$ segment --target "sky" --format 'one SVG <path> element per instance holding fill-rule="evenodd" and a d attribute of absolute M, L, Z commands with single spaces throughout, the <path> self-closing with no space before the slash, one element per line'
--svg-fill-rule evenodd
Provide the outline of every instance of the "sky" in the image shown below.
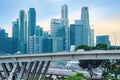
<path fill-rule="evenodd" d="M 42 26 L 44 30 L 48 31 L 50 28 L 50 20 L 54 18 L 60 18 L 61 16 L 61 7 L 63 4 L 67 4 L 69 9 L 68 13 L 69 17 L 69 20 L 70 24 L 73 24 L 75 19 L 80 20 L 81 14 L 81 8 L 85 6 L 89 7 L 89 16 L 91 28 L 93 28 L 95 31 L 95 36 L 102 35 L 110 35 L 110 38 L 112 45 L 115 45 L 115 41 L 117 44 L 118 45 L 120 45 L 120 4 L 120 0 L 0 0 L 0 27 L 4 28 L 9 34 L 9 36 L 11 36 L 12 28 L 12 21 L 15 21 L 17 17 L 18 19 L 19 13 L 19 12 L 21 9 L 25 10 L 28 15 L 28 9 L 32 7 L 36 9 L 37 21 L 37 25 Z M 115 39 L 116 37 L 116 40 Z"/>

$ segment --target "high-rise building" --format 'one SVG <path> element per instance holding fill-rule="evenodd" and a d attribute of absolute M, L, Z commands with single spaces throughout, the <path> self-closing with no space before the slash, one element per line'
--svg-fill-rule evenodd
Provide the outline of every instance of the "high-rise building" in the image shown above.
<path fill-rule="evenodd" d="M 69 30 L 68 26 L 69 26 L 68 13 L 68 5 L 64 4 L 63 6 L 62 4 L 61 10 L 61 14 L 62 26 L 66 27 L 65 28 L 65 37 L 64 41 L 65 39 L 64 43 L 65 41 L 64 47 L 65 45 L 65 49 L 63 50 L 68 51 L 69 51 Z"/>
<path fill-rule="evenodd" d="M 83 39 L 82 41 L 83 35 L 82 36 L 83 32 L 82 29 L 83 31 L 83 25 L 77 24 L 71 24 L 70 27 L 70 45 L 75 45 L 75 47 L 79 47 L 77 46 L 82 45 L 83 41 Z"/>
<path fill-rule="evenodd" d="M 28 47 L 27 45 L 28 51 L 28 53 L 32 54 L 30 53 L 36 53 L 36 36 L 35 35 L 33 36 L 29 36 Z"/>
<path fill-rule="evenodd" d="M 36 36 L 43 36 L 43 28 L 39 26 L 36 26 Z"/>
<path fill-rule="evenodd" d="M 26 46 L 27 48 L 27 16 L 24 10 L 20 10 L 19 15 L 19 51 L 22 53 L 26 53 L 26 48 L 27 50 Z"/>
<path fill-rule="evenodd" d="M 28 48 L 27 53 L 35 53 L 36 51 L 35 52 L 36 48 L 36 12 L 34 8 L 30 8 L 28 12 L 28 39 L 27 50 Z M 33 51 L 32 52 L 32 50 L 33 50 Z"/>
<path fill-rule="evenodd" d="M 17 49 L 18 43 L 18 42 L 16 38 L 1 38 L 0 41 L 0 55 L 10 54 L 12 54 L 16 53 L 18 48 Z M 3 54 L 1 54 L 1 53 L 2 53 Z"/>
<path fill-rule="evenodd" d="M 8 38 L 8 33 L 5 32 L 5 29 L 1 29 L 0 27 L 0 38 Z"/>
<path fill-rule="evenodd" d="M 40 26 L 36 26 L 36 53 L 42 53 L 42 49 L 43 37 L 43 30 Z"/>
<path fill-rule="evenodd" d="M 109 39 L 109 36 L 107 35 L 104 35 L 100 36 L 96 36 L 96 44 L 106 44 L 108 48 L 110 47 L 111 43 Z"/>
<path fill-rule="evenodd" d="M 94 29 L 90 29 L 90 46 L 93 46 L 91 47 L 95 46 L 94 43 Z"/>
<path fill-rule="evenodd" d="M 17 20 L 12 22 L 12 36 L 13 38 L 17 38 L 18 40 L 19 36 L 19 23 L 18 18 Z"/>
<path fill-rule="evenodd" d="M 63 38 L 53 38 L 53 52 L 62 52 L 63 50 Z"/>
<path fill-rule="evenodd" d="M 65 34 L 64 30 L 65 31 L 63 26 L 62 28 L 62 23 L 61 19 L 52 19 L 51 22 L 51 36 L 53 40 L 53 52 L 57 52 L 64 51 L 64 45 L 63 47 L 64 41 L 63 40 L 65 39 L 64 32 Z M 63 33 L 62 34 L 62 32 L 63 32 Z"/>
<path fill-rule="evenodd" d="M 90 46 L 90 31 L 89 18 L 89 14 L 88 7 L 83 7 L 81 13 L 81 19 L 83 26 L 83 37 L 84 35 L 83 40 L 83 44 L 86 45 Z"/>
<path fill-rule="evenodd" d="M 78 26 L 82 25 L 82 27 L 78 27 L 78 29 L 77 32 L 79 33 L 82 33 L 80 34 L 81 36 L 81 38 L 80 38 L 80 35 L 78 38 L 76 36 L 76 40 L 77 39 L 81 39 L 80 41 L 79 44 L 81 45 L 94 46 L 94 30 L 92 29 L 90 29 L 89 16 L 89 14 L 88 7 L 83 7 L 81 13 L 81 20 L 75 20 L 75 25 L 80 25 Z M 80 32 L 78 32 L 78 31 L 82 31 Z M 80 29 L 82 30 L 79 30 Z M 70 36 L 70 38 L 71 38 L 71 37 Z M 79 41 L 79 40 L 78 40 L 78 41 Z"/>
<path fill-rule="evenodd" d="M 53 45 L 52 38 L 44 38 L 43 41 L 42 52 L 45 53 L 52 53 L 53 51 L 53 46 L 52 48 Z"/>
<path fill-rule="evenodd" d="M 36 22 L 36 12 L 34 8 L 30 8 L 28 12 L 28 36 L 32 36 L 35 35 Z"/>

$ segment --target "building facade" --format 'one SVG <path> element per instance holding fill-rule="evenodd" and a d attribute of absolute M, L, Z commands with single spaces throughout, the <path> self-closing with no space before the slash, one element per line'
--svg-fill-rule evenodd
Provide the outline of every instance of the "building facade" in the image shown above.
<path fill-rule="evenodd" d="M 65 39 L 64 35 L 62 35 L 64 32 L 64 30 L 62 26 L 62 20 L 60 19 L 52 19 L 51 22 L 51 36 L 53 40 L 53 52 L 57 52 L 64 51 L 64 41 L 63 40 Z M 63 33 L 62 34 L 62 32 L 63 32 Z"/>
<path fill-rule="evenodd" d="M 109 39 L 109 36 L 107 35 L 104 35 L 100 36 L 96 36 L 96 44 L 106 44 L 108 48 L 110 47 L 111 43 Z"/>
<path fill-rule="evenodd" d="M 28 39 L 27 50 L 28 48 L 27 53 L 35 53 L 36 51 L 35 52 L 36 48 L 36 37 L 37 39 L 36 32 L 36 12 L 34 8 L 30 8 L 28 12 Z M 32 50 L 33 50 L 33 51 L 32 52 Z"/>
<path fill-rule="evenodd" d="M 67 51 L 69 51 L 70 46 L 69 39 L 70 35 L 69 37 L 69 25 L 68 12 L 68 5 L 64 4 L 63 6 L 62 4 L 61 10 L 61 14 L 62 26 L 65 27 L 65 39 L 63 40 L 66 40 L 62 42 L 65 42 L 64 46 L 64 50 Z"/>
<path fill-rule="evenodd" d="M 19 47 L 19 51 L 24 54 L 25 53 L 27 52 L 26 48 L 27 50 L 26 46 L 27 48 L 27 16 L 24 10 L 20 10 L 19 15 L 19 45 L 18 43 Z"/>

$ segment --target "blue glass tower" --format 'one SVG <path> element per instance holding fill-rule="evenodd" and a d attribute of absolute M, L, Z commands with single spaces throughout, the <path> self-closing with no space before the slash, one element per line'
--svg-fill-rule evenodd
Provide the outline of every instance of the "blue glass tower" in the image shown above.
<path fill-rule="evenodd" d="M 30 53 L 36 53 L 36 12 L 34 8 L 30 8 L 28 12 L 28 43 L 27 48 L 28 46 L 27 50 L 28 48 L 27 52 Z"/>
<path fill-rule="evenodd" d="M 30 8 L 28 12 L 28 36 L 32 36 L 35 35 L 36 22 L 36 12 L 34 8 Z"/>
<path fill-rule="evenodd" d="M 19 51 L 22 53 L 26 53 L 26 46 L 27 40 L 26 42 L 27 38 L 27 16 L 24 10 L 20 10 L 19 15 Z"/>

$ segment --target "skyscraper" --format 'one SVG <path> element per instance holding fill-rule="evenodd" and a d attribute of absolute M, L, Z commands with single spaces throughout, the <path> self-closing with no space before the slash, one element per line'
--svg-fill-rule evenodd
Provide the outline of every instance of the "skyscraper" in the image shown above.
<path fill-rule="evenodd" d="M 88 7 L 82 7 L 81 14 L 81 20 L 75 20 L 75 24 L 79 25 L 83 25 L 82 31 L 82 35 L 81 42 L 82 40 L 81 45 L 95 46 L 94 45 L 94 30 L 92 29 L 90 29 L 89 16 L 89 12 Z"/>
<path fill-rule="evenodd" d="M 42 49 L 43 39 L 43 28 L 39 26 L 36 26 L 36 46 L 35 50 L 36 48 L 36 53 L 42 53 Z"/>
<path fill-rule="evenodd" d="M 35 35 L 36 22 L 36 12 L 34 8 L 30 8 L 28 12 L 28 36 L 32 36 Z"/>
<path fill-rule="evenodd" d="M 19 15 L 19 51 L 22 53 L 26 53 L 26 48 L 27 40 L 26 42 L 27 38 L 27 16 L 24 10 L 20 10 Z"/>
<path fill-rule="evenodd" d="M 106 44 L 108 48 L 110 47 L 110 43 L 109 36 L 107 35 L 103 35 L 101 36 L 97 36 L 96 39 L 96 44 Z"/>
<path fill-rule="evenodd" d="M 75 45 L 75 47 L 79 47 L 77 46 L 82 45 L 83 41 L 83 39 L 82 41 L 83 35 L 82 36 L 83 32 L 82 29 L 83 31 L 83 25 L 77 24 L 71 24 L 70 27 L 70 45 Z"/>
<path fill-rule="evenodd" d="M 83 26 L 83 37 L 84 35 L 83 40 L 83 44 L 86 45 L 90 46 L 90 42 L 89 44 L 90 40 L 90 31 L 89 18 L 89 14 L 88 7 L 83 7 L 81 13 L 81 19 Z"/>
<path fill-rule="evenodd" d="M 0 27 L 0 38 L 8 38 L 8 33 L 5 32 L 5 29 L 1 29 Z"/>
<path fill-rule="evenodd" d="M 64 50 L 64 45 L 63 47 L 64 41 L 63 43 L 64 35 L 63 36 L 61 32 L 64 32 L 64 31 L 62 28 L 62 20 L 60 19 L 52 19 L 51 22 L 51 36 L 53 41 L 52 45 L 53 43 L 53 52 L 59 52 Z M 63 31 L 62 31 L 62 30 L 63 30 Z"/>
<path fill-rule="evenodd" d="M 17 38 L 18 40 L 19 36 L 19 23 L 18 18 L 17 20 L 12 22 L 12 36 L 13 38 Z"/>
<path fill-rule="evenodd" d="M 69 31 L 68 24 L 69 26 L 68 13 L 68 5 L 64 4 L 63 6 L 62 4 L 61 10 L 61 14 L 62 26 L 66 27 L 65 28 L 65 40 L 64 43 L 65 41 L 64 47 L 65 45 L 65 49 L 63 50 L 68 51 L 69 51 Z"/>
<path fill-rule="evenodd" d="M 27 50 L 28 48 L 27 52 L 30 53 L 35 53 L 36 51 L 36 12 L 34 8 L 30 8 L 28 12 L 28 39 Z"/>

